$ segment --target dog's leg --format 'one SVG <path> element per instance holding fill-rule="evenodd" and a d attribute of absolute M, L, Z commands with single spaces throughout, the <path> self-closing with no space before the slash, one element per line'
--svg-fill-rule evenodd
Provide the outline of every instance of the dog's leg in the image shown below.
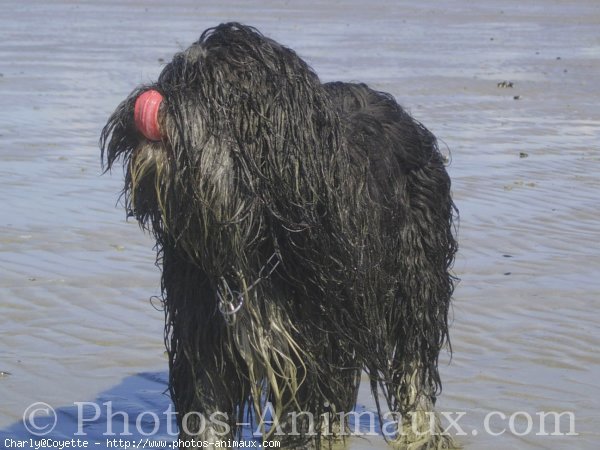
<path fill-rule="evenodd" d="M 303 348 L 311 355 L 310 361 L 297 365 L 299 377 L 302 381 L 294 399 L 288 399 L 288 405 L 282 428 L 285 435 L 280 439 L 285 448 L 319 448 L 323 445 L 327 446 L 349 435 L 347 418 L 355 406 L 361 371 L 353 353 L 343 346 L 341 340 L 334 334 L 326 336 L 321 333 L 303 333 L 305 340 Z"/>
<path fill-rule="evenodd" d="M 185 448 L 212 448 L 217 441 L 226 441 L 232 438 L 235 432 L 235 406 L 232 400 L 235 392 L 240 390 L 239 383 L 236 383 L 236 377 L 232 376 L 227 363 L 221 362 L 218 368 L 214 361 L 217 351 L 213 350 L 212 357 L 207 355 L 197 355 L 193 359 L 184 354 L 174 360 L 171 369 L 171 391 L 178 415 L 179 437 L 182 441 L 196 441 L 196 444 Z"/>
<path fill-rule="evenodd" d="M 319 382 L 323 393 L 326 412 L 325 420 L 321 426 L 322 436 L 330 441 L 344 439 L 353 432 L 349 428 L 348 418 L 355 408 L 360 383 L 361 365 L 357 360 L 355 354 L 344 341 L 344 337 L 333 334 L 330 338 L 330 344 L 324 348 L 323 367 L 327 370 L 322 374 L 322 378 Z"/>
<path fill-rule="evenodd" d="M 180 439 L 184 441 L 196 441 L 196 445 L 191 448 L 218 448 L 218 441 L 228 441 L 234 437 L 236 430 L 235 424 L 232 423 L 232 419 L 235 415 L 234 407 L 218 400 L 218 397 L 228 395 L 218 392 L 226 388 L 222 382 L 218 387 L 212 380 L 195 380 L 194 387 L 199 393 L 192 403 L 179 411 L 181 415 L 180 426 Z"/>
<path fill-rule="evenodd" d="M 224 349 L 217 346 L 210 354 L 206 354 L 194 361 L 188 360 L 172 367 L 173 390 L 173 399 L 176 405 L 181 440 L 196 442 L 191 448 L 222 448 L 224 443 L 239 437 L 242 410 L 244 407 L 242 399 L 248 394 L 248 387 L 237 372 L 237 366 L 231 361 L 226 358 L 222 359 Z"/>
<path fill-rule="evenodd" d="M 399 425 L 397 444 L 401 449 L 413 450 L 459 448 L 448 433 L 444 435 L 439 416 L 434 411 L 436 396 L 442 386 L 437 365 L 440 351 L 448 342 L 448 313 L 453 286 L 453 279 L 448 271 L 457 248 L 452 233 L 453 208 L 449 195 L 449 182 L 441 164 L 432 162 L 428 166 L 410 175 L 408 181 L 410 195 L 403 203 L 410 206 L 404 209 L 405 216 L 399 249 L 400 283 L 395 305 L 391 308 L 393 321 L 390 343 L 391 355 L 390 385 L 387 392 L 391 393 L 393 409 L 404 414 Z"/>
<path fill-rule="evenodd" d="M 405 406 L 403 414 L 396 414 L 397 435 L 392 445 L 403 450 L 423 450 L 456 449 L 461 448 L 443 428 L 439 415 L 435 412 L 434 407 L 436 397 L 430 388 L 423 388 L 421 380 L 420 370 L 418 367 L 406 372 L 403 382 L 404 390 L 401 395 L 401 401 Z"/>
<path fill-rule="evenodd" d="M 235 350 L 226 337 L 226 324 L 216 308 L 215 294 L 206 281 L 206 277 L 200 268 L 182 255 L 172 244 L 163 248 L 163 290 L 166 319 L 166 339 L 169 357 L 171 398 L 175 406 L 181 441 L 198 441 L 196 448 L 207 448 L 206 444 L 231 439 L 238 434 L 237 420 L 249 391 L 244 375 L 245 365 L 237 359 Z M 188 442 L 186 448 L 195 448 Z"/>

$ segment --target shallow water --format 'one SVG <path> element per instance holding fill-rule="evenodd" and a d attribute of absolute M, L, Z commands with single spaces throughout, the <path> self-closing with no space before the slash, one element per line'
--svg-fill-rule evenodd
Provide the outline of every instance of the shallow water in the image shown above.
<path fill-rule="evenodd" d="M 459 422 L 465 434 L 457 438 L 468 448 L 596 448 L 600 438 L 599 276 L 600 98 L 597 81 L 600 65 L 600 4 L 594 0 L 576 0 L 415 2 L 399 7 L 397 2 L 273 2 L 115 2 L 25 1 L 5 0 L 0 21 L 0 334 L 0 391 L 0 436 L 27 437 L 20 419 L 30 403 L 47 402 L 60 414 L 54 438 L 71 437 L 75 429 L 75 402 L 114 402 L 114 407 L 134 416 L 141 411 L 163 412 L 169 404 L 165 394 L 166 360 L 162 341 L 163 315 L 147 300 L 159 291 L 159 272 L 154 266 L 153 242 L 132 223 L 125 223 L 123 209 L 114 206 L 122 183 L 120 171 L 102 177 L 97 142 L 100 131 L 112 109 L 138 84 L 156 79 L 164 60 L 196 39 L 203 29 L 230 19 L 248 23 L 294 49 L 312 65 L 323 80 L 364 81 L 379 89 L 391 92 L 451 150 L 454 194 L 461 213 L 460 253 L 454 270 L 462 280 L 455 293 L 452 330 L 454 357 L 442 356 L 443 393 L 437 409 L 466 413 Z M 539 435 L 536 413 L 572 411 L 577 435 Z M 386 448 L 381 438 L 351 439 L 350 449 Z M 102 437 L 104 423 L 101 419 L 87 428 L 90 440 Z M 492 412 L 504 413 L 491 418 L 493 435 L 484 431 L 484 418 Z M 369 409 L 374 405 L 365 389 L 359 400 Z M 513 89 L 496 87 L 503 80 L 513 81 Z M 528 434 L 525 412 L 536 422 Z M 508 430 L 511 414 L 514 420 L 516 434 Z M 561 422 L 561 433 L 569 432 L 568 424 Z"/>

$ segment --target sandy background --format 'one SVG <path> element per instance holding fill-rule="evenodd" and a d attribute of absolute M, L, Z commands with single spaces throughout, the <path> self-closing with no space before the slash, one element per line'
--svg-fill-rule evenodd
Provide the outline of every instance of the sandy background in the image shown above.
<path fill-rule="evenodd" d="M 595 0 L 396 2 L 390 1 L 216 2 L 26 1 L 4 0 L 0 17 L 0 417 L 0 437 L 28 437 L 20 419 L 32 402 L 44 401 L 57 409 L 60 423 L 50 437 L 72 437 L 76 402 L 114 402 L 114 408 L 129 412 L 164 411 L 169 404 L 164 392 L 167 365 L 162 342 L 163 314 L 153 308 L 148 299 L 159 292 L 159 272 L 154 266 L 153 244 L 115 203 L 123 180 L 119 171 L 102 177 L 97 142 L 102 125 L 115 107 L 137 84 L 153 80 L 173 53 L 188 46 L 205 28 L 227 20 L 240 20 L 298 51 L 325 80 L 363 81 L 391 93 L 434 132 L 451 152 L 454 194 L 461 213 L 460 252 L 455 268 L 462 280 L 455 294 L 452 332 L 454 357 L 442 356 L 443 393 L 439 410 L 467 412 L 460 422 L 467 435 L 458 438 L 468 448 L 505 449 L 595 449 L 600 441 L 600 330 L 600 229 L 598 221 L 600 206 L 600 4 Z M 576 415 L 576 436 L 535 436 L 536 429 L 522 437 L 507 431 L 499 437 L 483 433 L 483 419 L 490 411 L 514 412 L 571 411 Z M 386 448 L 380 438 L 350 441 L 350 449 Z M 88 439 L 102 440 L 103 419 L 88 428 Z M 508 421 L 492 421 L 494 432 L 508 426 Z M 360 399 L 366 409 L 374 406 L 366 393 Z M 515 420 L 518 430 L 527 428 L 522 415 Z M 498 88 L 498 82 L 513 81 L 513 88 Z"/>

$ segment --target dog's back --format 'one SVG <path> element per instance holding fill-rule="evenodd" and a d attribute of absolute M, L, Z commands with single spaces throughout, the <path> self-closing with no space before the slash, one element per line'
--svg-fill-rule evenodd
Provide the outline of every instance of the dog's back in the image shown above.
<path fill-rule="evenodd" d="M 436 139 L 431 132 L 409 115 L 395 100 L 392 95 L 369 88 L 366 84 L 358 83 L 331 82 L 323 85 L 334 104 L 346 129 L 345 136 L 350 147 L 358 149 L 368 156 L 371 176 L 387 191 L 390 187 L 387 182 L 389 177 L 405 175 L 413 170 L 422 168 L 428 165 L 443 165 L 443 160 L 437 149 Z"/>

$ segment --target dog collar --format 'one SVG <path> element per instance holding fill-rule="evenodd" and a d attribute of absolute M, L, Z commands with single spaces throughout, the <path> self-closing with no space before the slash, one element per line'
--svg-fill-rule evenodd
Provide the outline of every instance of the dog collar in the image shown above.
<path fill-rule="evenodd" d="M 160 106 L 164 98 L 158 91 L 151 89 L 144 92 L 136 99 L 134 111 L 134 118 L 136 127 L 148 140 L 155 141 L 161 140 L 162 136 L 159 126 L 158 119 L 158 114 Z"/>
<path fill-rule="evenodd" d="M 244 294 L 248 294 L 248 292 L 254 288 L 263 280 L 268 279 L 278 266 L 281 261 L 276 253 L 273 253 L 264 265 L 259 269 L 258 277 L 254 282 L 244 288 L 244 292 L 232 290 L 224 277 L 220 277 L 221 285 L 217 289 L 217 293 L 218 308 L 228 324 L 232 324 L 235 320 L 235 316 L 244 304 L 245 300 Z"/>

